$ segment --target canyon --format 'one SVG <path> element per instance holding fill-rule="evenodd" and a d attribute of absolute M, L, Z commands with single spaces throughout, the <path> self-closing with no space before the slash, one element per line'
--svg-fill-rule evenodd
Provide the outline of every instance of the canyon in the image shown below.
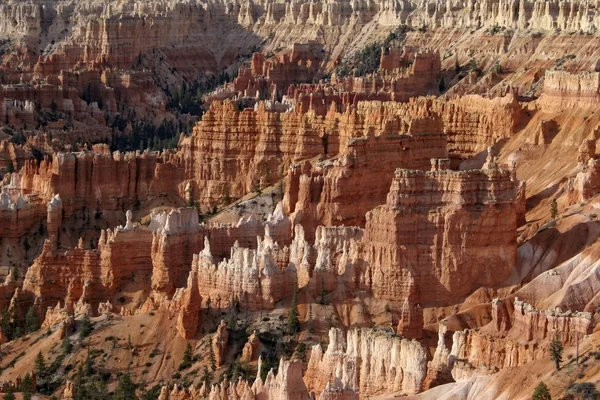
<path fill-rule="evenodd" d="M 575 399 L 581 389 L 598 394 L 600 282 L 598 278 L 600 167 L 597 145 L 600 135 L 599 11 L 596 3 L 588 0 L 459 2 L 364 0 L 305 1 L 241 0 L 142 2 L 88 1 L 20 2 L 9 0 L 0 7 L 0 394 L 35 393 L 42 399 L 135 398 L 168 400 L 231 399 L 526 399 L 543 383 L 554 398 Z M 555 366 L 556 343 L 560 343 L 562 359 Z"/>

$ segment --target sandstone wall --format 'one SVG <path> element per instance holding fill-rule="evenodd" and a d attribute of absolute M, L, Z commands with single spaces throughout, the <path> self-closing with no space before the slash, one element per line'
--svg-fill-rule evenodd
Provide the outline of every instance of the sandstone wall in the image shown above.
<path fill-rule="evenodd" d="M 67 218 L 75 211 L 84 207 L 90 212 L 106 210 L 113 211 L 132 209 L 137 201 L 146 200 L 149 196 L 167 192 L 176 193 L 177 167 L 170 163 L 166 163 L 164 158 L 155 153 L 101 153 L 84 151 L 79 153 L 57 153 L 51 159 L 46 159 L 38 164 L 34 161 L 28 161 L 19 175 L 19 186 L 23 194 L 35 194 L 48 201 L 55 193 L 60 195 L 64 202 L 63 207 Z"/>
<path fill-rule="evenodd" d="M 19 238 L 24 236 L 39 225 L 46 215 L 46 207 L 39 202 L 35 203 L 26 201 L 19 193 L 15 202 L 10 194 L 10 190 L 8 186 L 3 186 L 0 195 L 0 238 Z"/>
<path fill-rule="evenodd" d="M 579 146 L 578 165 L 579 172 L 569 180 L 569 203 L 585 202 L 590 200 L 600 192 L 600 161 L 596 155 L 596 145 L 595 140 L 591 139 L 585 141 Z"/>
<path fill-rule="evenodd" d="M 204 229 L 199 225 L 197 210 L 193 207 L 183 209 L 177 209 L 170 212 L 155 213 L 151 214 L 151 221 L 148 228 L 154 232 L 153 236 L 151 257 L 153 266 L 152 277 L 152 286 L 153 290 L 172 296 L 176 288 L 184 287 L 192 264 L 193 254 L 200 252 L 204 245 Z"/>
<path fill-rule="evenodd" d="M 64 251 L 58 251 L 58 235 L 61 226 L 62 204 L 59 197 L 51 202 L 48 209 L 48 235 L 41 254 L 27 272 L 23 285 L 24 291 L 32 295 L 43 309 L 59 302 L 70 304 L 76 301 L 89 303 L 95 310 L 101 302 L 109 300 L 114 304 L 124 304 L 131 307 L 132 299 L 122 297 L 125 291 L 140 291 L 148 296 L 152 290 L 161 296 L 174 299 L 187 297 L 187 302 L 199 307 L 195 299 L 201 298 L 198 289 L 189 288 L 189 277 L 192 272 L 192 252 L 203 249 L 204 228 L 198 222 L 196 210 L 192 208 L 174 210 L 167 214 L 154 214 L 149 228 L 132 224 L 131 213 L 127 211 L 127 224 L 113 229 L 102 230 L 96 249 L 85 250 L 81 241 L 78 247 Z M 176 288 L 188 288 L 187 292 L 177 293 Z M 142 304 L 133 304 L 134 308 Z"/>
<path fill-rule="evenodd" d="M 314 46 L 298 44 L 293 44 L 291 48 L 267 60 L 261 52 L 253 54 L 250 68 L 244 68 L 240 69 L 238 76 L 231 85 L 234 92 L 246 97 L 251 97 L 260 100 L 269 99 L 273 101 L 281 100 L 290 85 L 304 82 L 308 83 L 312 82 L 319 69 L 321 61 L 318 57 L 322 55 L 318 46 Z"/>
<path fill-rule="evenodd" d="M 110 299 L 114 304 L 121 295 L 118 293 L 128 285 L 137 285 L 149 292 L 152 272 L 152 262 L 151 258 L 152 234 L 140 234 L 139 228 L 130 230 L 121 227 L 114 230 L 103 230 L 96 250 L 77 248 L 58 253 L 50 248 L 48 240 L 41 254 L 27 271 L 22 290 L 33 295 L 43 307 L 53 306 L 58 302 L 72 303 L 79 300 L 91 304 L 94 310 L 100 302 Z"/>
<path fill-rule="evenodd" d="M 312 240 L 312 233 L 317 224 L 364 226 L 364 216 L 367 211 L 384 202 L 395 167 L 421 169 L 429 168 L 429 159 L 433 157 L 446 157 L 445 137 L 441 132 L 442 128 L 440 119 L 435 117 L 424 118 L 419 116 L 419 109 L 411 104 L 406 105 L 377 102 L 366 102 L 339 114 L 339 123 L 331 129 L 327 137 L 328 145 L 339 152 L 339 156 L 333 160 L 301 165 L 290 170 L 286 179 L 284 205 L 286 212 L 295 213 L 296 222 L 301 222 L 307 230 L 308 237 Z M 328 112 L 329 119 L 335 113 Z M 332 142 L 337 135 L 338 143 Z"/>
<path fill-rule="evenodd" d="M 518 124 L 524 119 L 524 115 L 518 102 L 515 97 L 510 93 L 505 96 L 490 99 L 475 95 L 468 95 L 450 99 L 446 101 L 438 100 L 432 106 L 434 112 L 439 114 L 443 121 L 444 130 L 448 139 L 448 153 L 452 159 L 465 159 L 473 156 L 501 140 L 510 138 L 516 133 Z"/>
<path fill-rule="evenodd" d="M 597 103 L 600 96 L 600 73 L 596 72 L 580 72 L 575 74 L 564 71 L 555 71 L 547 70 L 545 73 L 543 90 L 540 100 L 541 104 L 552 109 L 569 106 L 590 106 Z"/>
<path fill-rule="evenodd" d="M 398 393 L 413 394 L 420 391 L 426 374 L 426 368 L 427 356 L 425 348 L 417 342 L 399 338 L 386 332 L 379 332 L 375 330 L 354 328 L 348 331 L 345 341 L 342 331 L 333 327 L 329 333 L 329 342 L 326 352 L 322 350 L 320 345 L 315 345 L 312 349 L 307 371 L 303 377 L 309 392 L 319 395 L 329 383 L 331 388 L 342 390 L 353 391 L 359 394 L 359 398 L 368 398 L 382 394 Z"/>
<path fill-rule="evenodd" d="M 236 243 L 232 246 L 230 255 L 227 259 L 220 261 L 211 254 L 210 244 L 207 239 L 203 252 L 193 257 L 192 268 L 198 269 L 198 287 L 203 298 L 211 298 L 212 303 L 219 307 L 228 307 L 236 298 L 244 306 L 251 310 L 272 309 L 276 302 L 292 294 L 296 277 L 296 270 L 292 267 L 288 267 L 286 261 L 281 268 L 277 262 L 279 258 L 287 259 L 285 249 L 280 249 L 278 244 L 269 237 L 265 235 L 264 239 L 258 238 L 258 245 L 255 250 L 241 247 Z"/>
<path fill-rule="evenodd" d="M 371 280 L 370 285 L 376 297 L 399 300 L 413 296 L 417 302 L 425 303 L 431 301 L 438 304 L 451 304 L 479 286 L 492 286 L 504 280 L 516 264 L 516 199 L 518 183 L 510 171 L 499 169 L 493 164 L 486 165 L 483 170 L 459 171 L 446 170 L 449 160 L 432 160 L 433 166 L 431 171 L 397 170 L 385 205 L 379 207 L 368 213 L 364 239 L 364 256 L 369 265 Z"/>
<path fill-rule="evenodd" d="M 411 53 L 405 48 L 403 57 L 394 57 L 398 52 L 396 48 L 384 49 L 381 56 L 380 70 L 376 73 L 362 77 L 349 77 L 333 80 L 334 86 L 337 90 L 357 94 L 361 100 L 372 100 L 406 102 L 413 97 L 425 95 L 438 94 L 439 86 L 438 86 L 441 69 L 440 57 L 438 52 L 424 50 L 419 52 Z"/>
<path fill-rule="evenodd" d="M 449 380 L 449 373 L 456 380 L 468 379 L 472 376 L 492 374 L 502 369 L 514 367 L 548 357 L 548 345 L 555 336 L 566 346 L 573 346 L 593 332 L 592 314 L 584 312 L 563 312 L 558 309 L 539 310 L 522 301 L 507 299 L 495 299 L 492 303 L 492 321 L 478 330 L 455 331 L 452 335 L 447 332 L 447 328 L 442 322 L 439 327 L 439 341 L 433 358 L 428 365 L 428 382 L 438 384 Z M 451 347 L 448 340 L 451 336 Z"/>

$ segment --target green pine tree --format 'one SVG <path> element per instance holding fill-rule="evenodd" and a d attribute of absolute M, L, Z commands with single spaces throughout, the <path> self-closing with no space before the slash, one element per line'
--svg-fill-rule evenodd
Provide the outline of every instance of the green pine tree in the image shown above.
<path fill-rule="evenodd" d="M 93 326 L 89 318 L 88 314 L 85 314 L 82 320 L 80 329 L 80 333 L 81 337 L 86 337 L 90 335 L 93 330 Z"/>
<path fill-rule="evenodd" d="M 86 400 L 105 400 L 109 398 L 109 394 L 107 386 L 105 381 L 95 374 L 90 380 L 85 383 L 84 388 L 84 393 L 82 398 Z"/>
<path fill-rule="evenodd" d="M 210 367 L 212 371 L 215 371 L 216 369 L 216 360 L 214 352 L 212 345 L 212 344 L 209 340 L 209 357 Z"/>
<path fill-rule="evenodd" d="M 11 320 L 12 318 L 12 330 L 13 334 L 12 338 L 13 340 L 18 338 L 22 336 L 23 332 L 23 330 L 19 323 L 19 318 L 16 307 L 14 307 L 13 310 Z"/>
<path fill-rule="evenodd" d="M 150 389 L 146 390 L 142 396 L 142 400 L 157 400 L 159 397 L 161 390 L 162 386 L 158 384 L 153 386 Z"/>
<path fill-rule="evenodd" d="M 12 337 L 13 332 L 10 314 L 8 308 L 5 308 L 0 317 L 0 331 L 10 340 Z"/>
<path fill-rule="evenodd" d="M 228 376 L 230 382 L 237 382 L 241 374 L 241 367 L 240 363 L 238 359 L 236 359 L 233 363 L 229 365 Z"/>
<path fill-rule="evenodd" d="M 289 311 L 287 325 L 288 329 L 288 333 L 293 335 L 298 333 L 300 327 L 298 305 L 298 285 L 296 281 L 295 283 L 294 290 L 292 298 L 292 302 L 291 307 Z"/>
<path fill-rule="evenodd" d="M 131 379 L 129 373 L 125 373 L 120 376 L 118 382 L 115 392 L 113 396 L 113 400 L 137 400 L 136 391 L 135 385 Z"/>
<path fill-rule="evenodd" d="M 206 304 L 207 308 L 206 306 L 206 313 L 209 314 L 210 314 L 211 308 L 211 301 L 212 303 L 210 296 L 207 299 Z"/>
<path fill-rule="evenodd" d="M 35 391 L 35 389 L 33 381 L 30 374 L 26 373 L 21 383 L 21 387 L 20 389 L 23 394 L 23 399 L 26 400 L 31 400 L 31 396 Z"/>
<path fill-rule="evenodd" d="M 2 399 L 5 400 L 15 400 L 15 396 L 14 396 L 12 387 L 9 386 L 7 391 L 4 395 Z"/>
<path fill-rule="evenodd" d="M 35 311 L 33 307 L 30 307 L 26 315 L 25 320 L 25 325 L 26 333 L 30 333 L 34 332 L 39 329 L 39 326 L 37 318 Z"/>
<path fill-rule="evenodd" d="M 558 336 L 554 336 L 551 343 L 550 344 L 550 356 L 551 360 L 555 363 L 556 370 L 558 371 L 560 368 L 560 364 L 562 361 L 563 346 Z"/>
<path fill-rule="evenodd" d="M 308 332 L 312 334 L 314 332 L 313 323 L 313 322 L 312 303 L 313 302 L 309 303 L 308 323 L 308 329 L 307 327 Z"/>
<path fill-rule="evenodd" d="M 231 330 L 236 330 L 237 328 L 237 314 L 234 307 L 232 307 L 229 312 L 226 322 L 227 327 Z"/>
<path fill-rule="evenodd" d="M 183 359 L 179 366 L 179 370 L 183 370 L 188 368 L 191 366 L 193 357 L 193 352 L 190 343 L 187 343 L 186 349 L 183 356 Z"/>
<path fill-rule="evenodd" d="M 74 400 L 83 400 L 84 390 L 83 385 L 84 381 L 83 376 L 83 369 L 81 364 L 79 364 L 77 368 L 76 372 L 74 375 L 73 385 L 74 395 Z"/>
<path fill-rule="evenodd" d="M 213 376 L 209 371 L 207 367 L 208 366 L 204 366 L 203 373 L 201 380 L 205 385 L 208 389 L 211 385 L 213 380 Z"/>
<path fill-rule="evenodd" d="M 87 356 L 83 364 L 83 376 L 86 377 L 90 377 L 93 373 L 93 361 L 91 357 L 90 356 L 90 350 L 88 346 Z"/>
<path fill-rule="evenodd" d="M 46 363 L 45 359 L 43 355 L 40 350 L 37 355 L 34 364 L 34 371 L 36 375 L 37 378 L 41 380 L 45 377 L 47 371 L 46 368 Z"/>
<path fill-rule="evenodd" d="M 326 303 L 325 297 L 326 293 L 324 279 L 323 275 L 321 278 L 320 298 L 320 300 L 319 301 L 321 305 L 327 304 Z"/>
<path fill-rule="evenodd" d="M 68 354 L 72 351 L 72 347 L 73 347 L 68 335 L 66 333 L 65 336 L 63 339 L 62 345 L 63 353 L 64 355 Z"/>
<path fill-rule="evenodd" d="M 551 396 L 547 386 L 544 382 L 540 382 L 537 386 L 534 391 L 531 399 L 534 400 L 551 400 Z"/>

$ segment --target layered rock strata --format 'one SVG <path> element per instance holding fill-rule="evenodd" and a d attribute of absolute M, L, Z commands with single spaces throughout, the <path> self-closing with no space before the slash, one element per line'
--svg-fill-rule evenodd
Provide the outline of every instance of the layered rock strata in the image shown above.
<path fill-rule="evenodd" d="M 247 97 L 253 97 L 258 100 L 269 99 L 273 101 L 279 101 L 290 85 L 299 83 L 312 82 L 320 67 L 320 46 L 312 46 L 308 44 L 293 44 L 289 50 L 281 53 L 274 57 L 267 59 L 260 53 L 253 53 L 250 68 L 241 68 L 237 77 L 232 84 L 233 91 Z"/>
<path fill-rule="evenodd" d="M 443 322 L 439 327 L 439 342 L 432 360 L 428 365 L 428 376 L 427 381 L 434 384 L 450 380 L 449 374 L 456 380 L 467 379 L 474 375 L 485 375 L 494 373 L 502 369 L 519 366 L 548 356 L 548 344 L 555 337 L 567 346 L 575 345 L 593 331 L 592 313 L 564 311 L 557 309 L 539 310 L 529 304 L 514 298 L 515 301 L 496 299 L 492 302 L 492 320 L 480 329 L 457 331 L 450 335 Z"/>
<path fill-rule="evenodd" d="M 284 207 L 287 213 L 295 214 L 296 222 L 302 221 L 302 225 L 313 227 L 319 223 L 330 225 L 349 225 L 364 226 L 364 216 L 367 211 L 384 202 L 395 168 L 429 169 L 429 158 L 446 156 L 446 139 L 443 133 L 440 119 L 435 117 L 425 118 L 416 117 L 411 105 L 405 106 L 378 102 L 360 103 L 359 108 L 346 111 L 337 128 L 340 132 L 338 148 L 340 153 L 337 159 L 296 166 L 289 171 L 286 180 L 286 195 L 284 199 Z M 363 137 L 350 137 L 342 133 L 350 130 L 358 126 Z M 371 179 L 375 172 L 380 179 Z M 360 193 L 355 190 L 357 186 L 362 188 Z"/>
<path fill-rule="evenodd" d="M 482 170 L 452 171 L 448 169 L 450 159 L 432 159 L 432 171 L 397 170 L 385 204 L 368 213 L 361 256 L 366 260 L 365 282 L 375 297 L 403 302 L 402 316 L 397 329 L 405 335 L 419 338 L 423 305 L 455 304 L 472 291 L 482 286 L 492 287 L 507 278 L 517 261 L 516 235 L 518 202 L 517 191 L 519 184 L 512 171 L 499 168 L 491 159 Z"/>
<path fill-rule="evenodd" d="M 196 210 L 192 208 L 175 210 L 168 213 L 153 214 L 148 229 L 134 224 L 128 211 L 126 225 L 102 231 L 96 249 L 84 249 L 80 240 L 79 247 L 62 252 L 58 250 L 63 203 L 58 196 L 48 205 L 48 235 L 41 254 L 27 272 L 23 286 L 24 290 L 35 297 L 37 303 L 46 306 L 52 306 L 59 301 L 69 304 L 78 300 L 91 304 L 94 309 L 101 303 L 109 299 L 116 301 L 119 293 L 130 285 L 137 286 L 148 294 L 153 289 L 162 295 L 169 297 L 175 294 L 175 288 L 184 287 L 191 270 L 192 251 L 197 251 L 203 248 L 204 229 L 198 222 Z M 201 298 L 190 287 L 187 293 L 180 296 L 192 296 L 183 302 L 194 303 L 191 299 Z"/>
<path fill-rule="evenodd" d="M 122 210 L 133 208 L 137 201 L 146 200 L 149 196 L 167 192 L 177 193 L 177 167 L 165 161 L 169 156 L 162 157 L 153 153 L 105 153 L 84 151 L 79 153 L 58 153 L 51 159 L 45 159 L 38 164 L 32 161 L 25 164 L 17 179 L 19 188 L 23 194 L 35 194 L 47 200 L 56 194 L 60 195 L 64 202 L 65 217 L 71 216 L 75 210 L 85 208 L 89 211 Z"/>
<path fill-rule="evenodd" d="M 568 107 L 592 107 L 597 103 L 600 98 L 600 72 L 580 72 L 575 74 L 564 71 L 553 71 L 549 70 L 545 72 L 542 94 L 539 100 L 540 105 L 544 106 L 548 110 L 559 110 Z"/>
<path fill-rule="evenodd" d="M 28 196 L 23 197 L 19 192 L 14 200 L 11 194 L 10 186 L 2 186 L 0 194 L 0 238 L 20 238 L 27 234 L 34 228 L 40 224 L 40 221 L 44 219 L 46 213 L 46 209 L 42 202 L 38 202 Z"/>

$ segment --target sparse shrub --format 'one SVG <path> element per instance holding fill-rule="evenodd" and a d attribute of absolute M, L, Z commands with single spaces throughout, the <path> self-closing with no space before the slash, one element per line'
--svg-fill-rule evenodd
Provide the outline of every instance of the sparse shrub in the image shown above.
<path fill-rule="evenodd" d="M 84 314 L 84 316 L 81 323 L 80 332 L 81 337 L 88 337 L 94 329 L 92 324 L 87 314 Z"/>
<path fill-rule="evenodd" d="M 149 355 L 150 358 L 152 358 L 161 353 L 159 351 L 157 348 L 153 348 L 155 349 L 152 349 Z"/>
<path fill-rule="evenodd" d="M 587 400 L 596 400 L 600 399 L 600 394 L 594 384 L 590 382 L 582 382 L 580 383 L 574 383 L 566 390 L 566 394 L 579 398 Z"/>

